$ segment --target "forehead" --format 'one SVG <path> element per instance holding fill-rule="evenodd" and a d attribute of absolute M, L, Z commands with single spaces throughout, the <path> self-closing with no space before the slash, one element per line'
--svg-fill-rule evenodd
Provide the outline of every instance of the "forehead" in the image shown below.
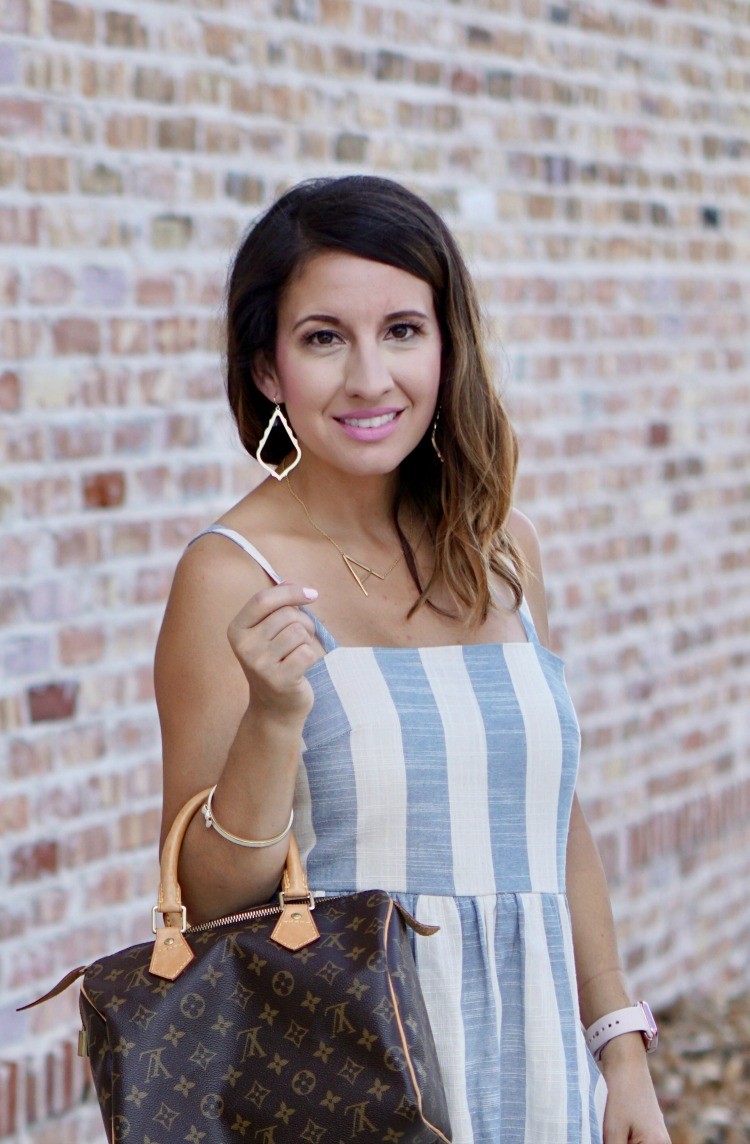
<path fill-rule="evenodd" d="M 281 299 L 278 318 L 297 320 L 301 311 L 309 309 L 330 314 L 349 313 L 391 312 L 413 309 L 421 310 L 429 314 L 433 313 L 432 288 L 424 280 L 396 267 L 342 252 L 324 252 L 311 257 L 289 283 Z"/>

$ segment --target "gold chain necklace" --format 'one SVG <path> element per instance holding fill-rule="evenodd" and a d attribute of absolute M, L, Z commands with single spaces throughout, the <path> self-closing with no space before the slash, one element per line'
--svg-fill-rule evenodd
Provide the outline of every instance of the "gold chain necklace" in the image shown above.
<path fill-rule="evenodd" d="M 357 560 L 346 553 L 332 537 L 313 520 L 304 502 L 295 491 L 288 476 L 285 484 L 296 501 L 300 504 L 311 526 L 334 546 L 341 556 L 347 568 L 356 581 L 365 596 L 369 596 L 362 579 L 355 569 L 359 569 L 366 574 L 365 579 L 370 575 L 375 576 L 379 581 L 384 581 L 396 567 L 403 557 L 402 550 L 387 570 L 381 574 L 371 567 Z"/>

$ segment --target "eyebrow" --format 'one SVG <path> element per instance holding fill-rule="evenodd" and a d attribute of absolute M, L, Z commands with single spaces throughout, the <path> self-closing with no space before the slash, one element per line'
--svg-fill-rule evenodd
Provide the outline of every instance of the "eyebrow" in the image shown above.
<path fill-rule="evenodd" d="M 316 313 L 306 315 L 297 321 L 292 328 L 292 332 L 306 322 L 313 320 L 335 325 L 343 324 L 335 315 Z M 430 316 L 421 311 L 414 309 L 407 310 L 396 311 L 385 315 L 385 322 L 391 322 L 401 320 L 411 317 L 418 317 L 428 321 Z"/>

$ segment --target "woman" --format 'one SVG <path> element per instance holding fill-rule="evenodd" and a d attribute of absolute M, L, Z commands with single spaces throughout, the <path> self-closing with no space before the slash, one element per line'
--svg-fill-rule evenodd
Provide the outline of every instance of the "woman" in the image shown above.
<path fill-rule="evenodd" d="M 511 506 L 517 444 L 486 364 L 476 294 L 454 240 L 432 208 L 397 184 L 370 176 L 304 183 L 284 195 L 248 234 L 233 265 L 228 296 L 228 394 L 243 445 L 275 472 L 189 547 L 177 570 L 157 651 L 156 681 L 165 759 L 164 827 L 193 792 L 216 784 L 211 809 L 216 830 L 195 819 L 183 847 L 181 878 L 192 922 L 223 916 L 273 895 L 284 863 L 291 812 L 311 888 L 327 892 L 377 887 L 393 892 L 418 918 L 441 926 L 439 935 L 417 943 L 417 965 L 434 1030 L 456 1143 L 601 1141 L 603 1128 L 605 1144 L 664 1144 L 668 1139 L 649 1078 L 640 1031 L 609 1039 L 597 1070 L 579 1028 L 631 1005 L 620 970 L 602 867 L 574 791 L 580 738 L 558 658 L 550 651 L 540 557 L 533 526 Z M 265 841 L 260 849 L 237 844 L 246 839 Z"/>

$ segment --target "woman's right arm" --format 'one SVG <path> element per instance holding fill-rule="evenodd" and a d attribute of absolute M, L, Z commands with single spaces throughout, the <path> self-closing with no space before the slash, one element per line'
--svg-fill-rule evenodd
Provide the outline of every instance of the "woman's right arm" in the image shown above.
<path fill-rule="evenodd" d="M 204 537 L 188 550 L 178 566 L 158 642 L 155 663 L 156 697 L 162 732 L 164 787 L 162 842 L 179 808 L 197 791 L 218 784 L 212 805 L 217 821 L 229 832 L 243 838 L 266 839 L 282 832 L 289 819 L 300 755 L 302 727 L 312 704 L 312 692 L 304 672 L 323 655 L 310 618 L 298 609 L 309 600 L 299 585 L 270 585 L 263 572 L 223 538 Z M 262 849 L 243 848 L 226 840 L 206 825 L 200 813 L 193 819 L 182 846 L 179 877 L 191 924 L 219 917 L 268 899 L 278 887 L 289 841 Z"/>

